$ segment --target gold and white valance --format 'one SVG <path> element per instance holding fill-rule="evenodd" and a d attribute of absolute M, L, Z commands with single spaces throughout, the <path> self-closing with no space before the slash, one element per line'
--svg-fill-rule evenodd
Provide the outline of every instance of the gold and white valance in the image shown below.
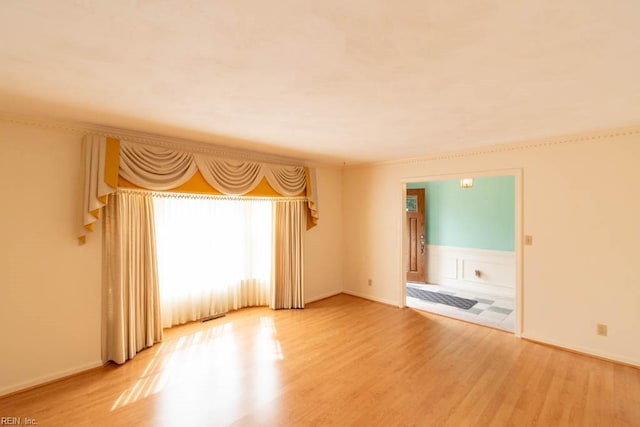
<path fill-rule="evenodd" d="M 131 182 L 143 188 L 160 191 L 178 187 L 191 179 L 197 170 L 194 154 L 160 147 L 145 146 L 124 141 L 120 141 L 120 150 L 119 175 Z"/>
<path fill-rule="evenodd" d="M 132 186 L 155 191 L 164 191 L 182 188 L 189 188 L 190 183 L 201 181 L 214 192 L 236 196 L 249 194 L 261 186 L 267 186 L 275 196 L 303 196 L 307 197 L 308 221 L 307 228 L 317 225 L 319 219 L 314 170 L 303 166 L 292 166 L 233 159 L 224 159 L 207 154 L 141 144 L 97 135 L 86 135 L 83 139 L 83 152 L 85 163 L 83 206 L 83 226 L 90 231 L 99 217 L 102 207 L 106 204 L 107 196 L 122 186 Z"/>

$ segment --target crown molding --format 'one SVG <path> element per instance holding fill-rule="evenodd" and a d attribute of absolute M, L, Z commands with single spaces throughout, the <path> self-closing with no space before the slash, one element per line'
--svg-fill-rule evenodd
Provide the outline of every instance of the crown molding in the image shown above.
<path fill-rule="evenodd" d="M 31 117 L 16 115 L 4 112 L 0 112 L 0 121 L 6 123 L 25 126 L 51 130 L 62 131 L 73 133 L 83 134 L 89 131 L 88 128 L 77 123 L 63 122 L 45 119 L 38 119 Z"/>
<path fill-rule="evenodd" d="M 549 147 L 558 145 L 605 141 L 612 138 L 636 135 L 640 135 L 640 127 L 636 126 L 625 128 L 518 142 L 491 145 L 467 150 L 446 152 L 411 158 L 373 162 L 356 163 L 352 164 L 282 156 L 258 151 L 235 149 L 228 146 L 200 141 L 178 138 L 102 125 L 24 116 L 0 111 L 0 122 L 52 130 L 69 132 L 81 135 L 89 133 L 145 144 L 181 150 L 187 149 L 191 151 L 227 158 L 297 166 L 320 167 L 328 169 L 339 170 L 421 164 L 441 160 L 445 160 Z"/>
<path fill-rule="evenodd" d="M 256 151 L 237 149 L 230 147 L 206 142 L 172 137 L 101 125 L 67 121 L 60 121 L 49 119 L 15 115 L 10 113 L 0 112 L 0 121 L 6 123 L 57 131 L 63 131 L 83 135 L 89 133 L 147 145 L 158 146 L 179 150 L 186 150 L 224 158 L 245 160 L 284 165 L 335 168 L 342 169 L 342 166 L 331 163 L 326 164 L 306 159 L 282 156 Z"/>
<path fill-rule="evenodd" d="M 521 151 L 570 144 L 574 144 L 594 142 L 604 142 L 608 139 L 627 136 L 640 135 L 640 127 L 635 126 L 627 128 L 594 132 L 542 139 L 500 144 L 465 150 L 437 153 L 430 155 L 418 157 L 394 160 L 346 165 L 344 167 L 348 169 L 369 168 L 391 166 L 413 165 L 431 162 L 441 160 L 446 160 L 508 152 Z"/>

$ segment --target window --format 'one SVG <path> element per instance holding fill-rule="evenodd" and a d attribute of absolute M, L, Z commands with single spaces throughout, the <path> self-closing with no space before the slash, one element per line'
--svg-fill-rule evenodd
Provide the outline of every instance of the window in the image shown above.
<path fill-rule="evenodd" d="M 155 221 L 158 273 L 163 322 L 163 328 L 226 311 L 248 306 L 268 305 L 272 273 L 272 222 L 273 201 L 264 199 L 247 199 L 168 194 L 154 196 Z"/>

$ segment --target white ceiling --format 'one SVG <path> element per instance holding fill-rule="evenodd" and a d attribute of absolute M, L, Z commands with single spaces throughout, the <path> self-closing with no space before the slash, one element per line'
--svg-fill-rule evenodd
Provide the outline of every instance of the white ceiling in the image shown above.
<path fill-rule="evenodd" d="M 479 146 L 629 126 L 640 125 L 640 0 L 525 1 L 381 0 L 274 0 L 104 1 L 78 0 L 0 1 L 0 111 L 33 116 L 104 125 L 303 158 L 350 163 L 405 158 Z"/>

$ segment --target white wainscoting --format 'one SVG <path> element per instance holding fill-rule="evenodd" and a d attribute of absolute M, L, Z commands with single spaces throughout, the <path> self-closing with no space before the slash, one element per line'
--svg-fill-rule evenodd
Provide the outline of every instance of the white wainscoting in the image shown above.
<path fill-rule="evenodd" d="M 513 296 L 515 292 L 515 277 L 516 273 L 515 252 L 427 245 L 425 256 L 427 283 L 451 286 L 466 290 L 476 290 L 482 292 L 495 293 Z"/>

